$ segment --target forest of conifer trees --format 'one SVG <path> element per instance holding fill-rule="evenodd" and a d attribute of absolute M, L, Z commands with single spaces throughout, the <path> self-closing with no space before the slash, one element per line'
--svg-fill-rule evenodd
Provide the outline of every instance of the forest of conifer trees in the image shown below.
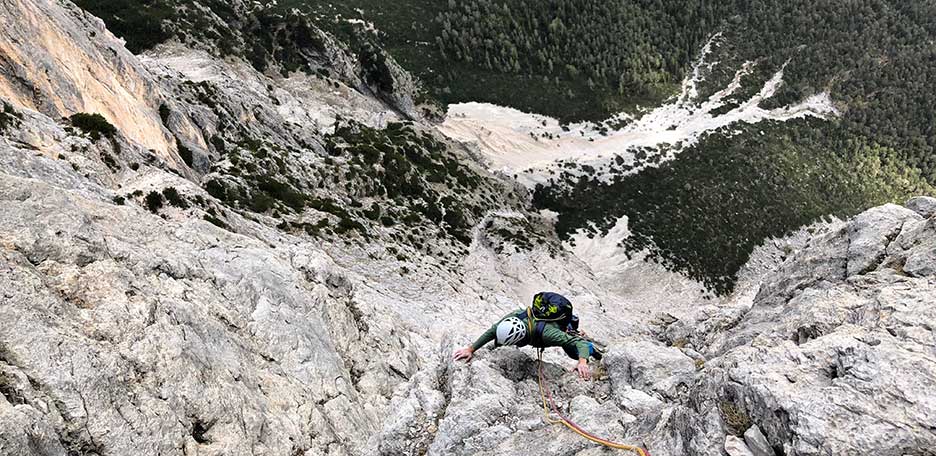
<path fill-rule="evenodd" d="M 536 189 L 535 204 L 561 212 L 557 229 L 564 235 L 592 226 L 605 231 L 620 216 L 627 215 L 636 234 L 628 241 L 630 249 L 650 249 L 655 258 L 710 285 L 719 292 L 730 291 L 736 270 L 753 248 L 767 237 L 778 236 L 829 213 L 845 217 L 879 203 L 896 202 L 913 193 L 932 193 L 936 173 L 936 3 L 926 0 L 493 0 L 283 0 L 255 6 L 248 16 L 238 17 L 227 3 L 216 0 L 150 0 L 143 5 L 131 0 L 76 0 L 79 5 L 98 15 L 138 53 L 172 38 L 193 45 L 214 42 L 222 55 L 245 57 L 261 70 L 302 71 L 303 48 L 322 45 L 307 32 L 306 19 L 336 35 L 367 61 L 375 61 L 376 50 L 384 49 L 422 82 L 423 99 L 443 105 L 467 101 L 487 102 L 552 116 L 566 122 L 581 120 L 601 121 L 622 111 L 638 114 L 637 106 L 653 107 L 675 94 L 708 40 L 718 34 L 704 68 L 699 96 L 703 99 L 726 87 L 739 69 L 748 64 L 754 70 L 744 78 L 738 94 L 753 95 L 773 74 L 783 70 L 783 86 L 761 105 L 767 109 L 792 105 L 826 92 L 842 115 L 826 121 L 801 121 L 713 133 L 663 167 L 604 183 L 590 177 Z M 378 33 L 360 29 L 351 19 L 375 23 Z"/>

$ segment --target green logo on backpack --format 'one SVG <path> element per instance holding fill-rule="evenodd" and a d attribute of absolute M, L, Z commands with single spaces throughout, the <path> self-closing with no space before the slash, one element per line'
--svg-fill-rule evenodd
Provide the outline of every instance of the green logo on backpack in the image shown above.
<path fill-rule="evenodd" d="M 553 321 L 568 318 L 572 315 L 572 304 L 564 297 L 555 293 L 543 292 L 535 295 L 533 301 L 532 311 L 534 318 L 541 320 L 551 320 Z"/>

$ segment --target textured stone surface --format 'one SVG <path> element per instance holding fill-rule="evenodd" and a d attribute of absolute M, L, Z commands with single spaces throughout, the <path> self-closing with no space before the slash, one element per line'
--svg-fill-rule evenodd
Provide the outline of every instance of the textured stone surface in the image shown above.
<path fill-rule="evenodd" d="M 674 399 L 681 391 L 685 391 L 691 383 L 696 370 L 693 360 L 674 347 L 667 347 L 648 341 L 640 341 L 613 348 L 606 356 L 610 374 L 616 380 L 615 385 L 629 386 L 651 394 L 656 394 L 669 399 Z"/>
<path fill-rule="evenodd" d="M 894 205 L 887 205 L 864 212 L 850 222 L 848 236 L 849 236 L 847 274 L 849 276 L 875 269 L 883 261 L 887 247 L 890 243 L 900 232 L 906 221 L 916 221 L 921 218 L 918 214 L 906 208 Z"/>
<path fill-rule="evenodd" d="M 752 451 L 748 447 L 743 440 L 735 436 L 727 436 L 724 447 L 726 453 L 730 456 L 753 456 Z"/>
<path fill-rule="evenodd" d="M 663 405 L 663 401 L 641 390 L 628 387 L 627 386 L 614 388 L 615 397 L 623 410 L 629 413 L 636 414 L 641 414 L 650 413 L 658 409 Z"/>
<path fill-rule="evenodd" d="M 0 455 L 229 454 L 302 455 L 600 455 L 613 453 L 544 420 L 533 349 L 481 349 L 470 364 L 451 362 L 451 354 L 497 318 L 543 289 L 561 290 L 572 298 L 588 332 L 610 347 L 592 382 L 583 382 L 568 371 L 574 363 L 557 349 L 545 351 L 545 380 L 561 412 L 605 439 L 645 446 L 655 455 L 926 455 L 936 446 L 936 336 L 932 330 L 936 316 L 936 219 L 924 217 L 927 200 L 875 208 L 849 221 L 833 221 L 764 246 L 743 271 L 743 287 L 730 299 L 703 303 L 692 315 L 653 320 L 666 304 L 645 313 L 606 291 L 581 262 L 548 246 L 496 253 L 504 240 L 480 228 L 454 267 L 443 267 L 437 257 L 376 237 L 317 238 L 278 229 L 279 219 L 230 208 L 201 189 L 200 175 L 217 162 L 207 146 L 223 115 L 241 120 L 250 133 L 284 148 L 302 149 L 288 165 L 314 171 L 322 133 L 337 115 L 359 116 L 375 127 L 392 118 L 385 101 L 359 89 L 342 106 L 300 76 L 274 82 L 240 62 L 210 62 L 205 54 L 171 45 L 142 58 L 107 49 L 116 42 L 97 22 L 66 3 L 11 1 L 0 4 L 6 26 L 0 47 L 16 64 L 1 67 L 0 97 L 15 102 L 21 121 L 0 138 Z M 148 93 L 127 95 L 125 120 L 143 122 L 135 129 L 121 123 L 113 144 L 69 132 L 58 117 L 88 99 L 113 104 L 127 85 Z M 151 155 L 148 121 L 160 118 L 150 89 L 158 86 L 172 106 L 167 129 L 195 151 L 192 169 L 182 167 L 174 153 Z M 205 204 L 197 208 L 166 207 L 157 214 L 115 196 L 161 190 L 169 186 Z M 528 215 L 509 205 L 485 215 L 480 223 L 500 227 L 529 222 Z M 216 92 L 214 110 L 192 101 L 206 80 Z M 18 77 L 39 87 L 38 105 L 23 99 Z M 43 49 L 23 33 L 55 38 L 61 49 Z M 209 209 L 223 218 L 228 230 L 202 220 Z M 353 61 L 337 59 L 338 72 L 354 76 Z M 68 78 L 102 78 L 83 86 Z M 33 80 L 44 65 L 51 80 Z M 77 61 L 91 64 L 83 70 L 69 67 Z M 391 102 L 406 106 L 404 92 Z"/>
<path fill-rule="evenodd" d="M 747 446 L 753 455 L 754 456 L 774 456 L 775 453 L 769 444 L 766 438 L 763 434 L 758 426 L 751 426 L 744 434 L 744 440 Z"/>
<path fill-rule="evenodd" d="M 936 198 L 930 197 L 921 197 L 923 196 L 910 199 L 906 204 L 907 208 L 916 212 L 924 218 L 929 218 L 936 214 Z"/>
<path fill-rule="evenodd" d="M 104 26 L 102 21 L 85 13 L 69 2 L 63 3 L 51 0 L 11 0 L 0 3 L 0 75 L 0 96 L 15 105 L 39 111 L 54 119 L 80 112 L 100 113 L 121 129 L 126 135 L 148 148 L 155 149 L 168 159 L 172 141 L 162 127 L 158 113 L 158 87 L 147 71 Z"/>

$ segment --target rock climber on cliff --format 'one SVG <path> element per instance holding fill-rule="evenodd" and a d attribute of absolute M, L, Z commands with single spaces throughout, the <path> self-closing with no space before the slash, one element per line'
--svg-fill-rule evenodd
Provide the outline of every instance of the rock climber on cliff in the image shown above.
<path fill-rule="evenodd" d="M 584 333 L 578 330 L 578 319 L 572 312 L 572 305 L 570 301 L 558 293 L 542 292 L 535 295 L 531 307 L 514 311 L 505 316 L 484 333 L 471 346 L 455 351 L 454 360 L 470 361 L 474 352 L 493 340 L 496 347 L 506 345 L 525 346 L 530 345 L 537 348 L 561 347 L 570 358 L 579 360 L 574 370 L 583 379 L 589 379 L 591 375 L 587 362 L 590 357 L 600 360 L 602 355 L 592 342 L 586 339 Z"/>

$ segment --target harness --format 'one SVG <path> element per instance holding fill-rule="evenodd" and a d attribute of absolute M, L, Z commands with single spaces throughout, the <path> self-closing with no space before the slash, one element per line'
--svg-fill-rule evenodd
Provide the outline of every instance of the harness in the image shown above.
<path fill-rule="evenodd" d="M 548 323 L 560 323 L 566 321 L 578 323 L 575 315 L 561 315 L 555 318 L 538 318 L 533 314 L 532 307 L 527 307 L 526 309 L 519 312 L 514 316 L 526 322 L 527 330 L 530 335 L 530 345 L 537 348 L 546 348 L 543 339 L 543 334 Z"/>

